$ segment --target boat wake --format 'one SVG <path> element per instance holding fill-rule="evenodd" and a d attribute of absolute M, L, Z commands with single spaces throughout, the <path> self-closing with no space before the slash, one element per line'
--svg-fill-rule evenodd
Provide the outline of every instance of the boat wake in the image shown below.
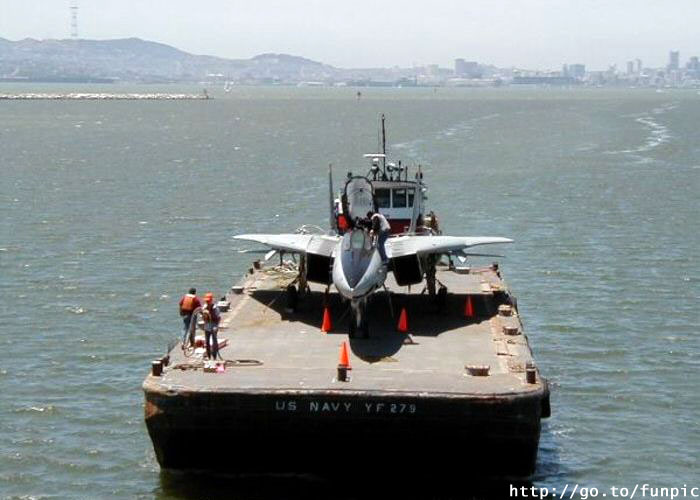
<path fill-rule="evenodd" d="M 451 137 L 457 135 L 463 136 L 470 134 L 478 123 L 496 118 L 501 115 L 497 113 L 487 115 L 473 118 L 457 124 L 440 131 L 436 135 L 437 140 L 449 139 Z"/>
<path fill-rule="evenodd" d="M 655 119 L 657 116 L 662 115 L 678 107 L 678 103 L 670 103 L 654 108 L 650 111 L 639 115 L 632 115 L 637 123 L 641 124 L 649 132 L 642 145 L 635 148 L 626 149 L 615 151 L 609 151 L 608 154 L 626 154 L 637 155 L 650 152 L 662 145 L 670 142 L 673 137 L 669 128 Z M 649 159 L 641 157 L 642 162 Z"/>
<path fill-rule="evenodd" d="M 647 152 L 661 145 L 669 142 L 672 137 L 668 128 L 665 126 L 657 122 L 650 117 L 641 117 L 636 119 L 637 122 L 645 126 L 650 132 L 643 145 L 634 150 L 629 152 Z"/>
<path fill-rule="evenodd" d="M 498 112 L 486 115 L 476 117 L 458 123 L 436 132 L 434 136 L 436 142 L 445 141 L 453 142 L 458 138 L 460 142 L 470 135 L 475 128 L 480 122 L 495 119 L 501 116 Z M 413 158 L 419 155 L 425 155 L 425 148 L 421 146 L 425 143 L 425 139 L 416 139 L 416 140 L 400 143 L 392 144 L 390 148 L 401 150 L 404 155 Z"/>

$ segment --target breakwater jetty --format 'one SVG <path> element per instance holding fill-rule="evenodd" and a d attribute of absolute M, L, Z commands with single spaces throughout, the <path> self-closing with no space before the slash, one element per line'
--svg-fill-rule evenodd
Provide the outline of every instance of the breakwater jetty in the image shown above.
<path fill-rule="evenodd" d="M 168 93 L 28 93 L 6 94 L 0 94 L 0 100 L 209 100 L 211 98 L 206 91 L 200 94 Z"/>

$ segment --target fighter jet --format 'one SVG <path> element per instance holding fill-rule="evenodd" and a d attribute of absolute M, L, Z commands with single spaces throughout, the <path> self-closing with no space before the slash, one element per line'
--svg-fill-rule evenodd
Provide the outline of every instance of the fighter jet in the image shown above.
<path fill-rule="evenodd" d="M 236 239 L 257 242 L 281 253 L 290 253 L 300 256 L 299 275 L 299 290 L 303 291 L 309 281 L 335 287 L 341 296 L 349 301 L 352 312 L 350 335 L 355 336 L 358 331 L 365 337 L 369 336 L 368 318 L 366 313 L 368 298 L 384 285 L 388 273 L 392 272 L 398 285 L 405 286 L 421 283 L 425 280 L 429 294 L 435 295 L 435 266 L 443 255 L 454 256 L 463 259 L 469 254 L 466 250 L 479 245 L 509 243 L 511 239 L 500 237 L 465 237 L 441 235 L 432 228 L 423 226 L 425 219 L 423 211 L 425 189 L 422 173 L 417 173 L 414 180 L 408 180 L 408 174 L 401 165 L 385 164 L 385 154 L 370 154 L 373 164 L 370 173 L 374 179 L 349 174 L 340 200 L 333 200 L 332 175 L 329 170 L 329 182 L 331 209 L 329 234 L 246 234 L 235 236 Z M 377 246 L 376 238 L 372 237 L 366 220 L 367 212 L 386 213 L 394 234 L 386 240 L 385 251 L 390 263 L 383 265 Z"/>

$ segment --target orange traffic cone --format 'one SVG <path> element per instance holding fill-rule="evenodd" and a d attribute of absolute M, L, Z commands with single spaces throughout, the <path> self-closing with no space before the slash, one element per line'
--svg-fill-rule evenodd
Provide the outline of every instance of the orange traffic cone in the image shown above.
<path fill-rule="evenodd" d="M 328 306 L 325 306 L 324 309 L 323 320 L 321 328 L 321 331 L 325 333 L 330 332 L 332 328 L 332 325 L 330 311 Z"/>
<path fill-rule="evenodd" d="M 404 333 L 408 332 L 408 325 L 406 308 L 404 307 L 403 306 L 400 316 L 397 328 L 399 332 Z"/>
<path fill-rule="evenodd" d="M 337 380 L 341 382 L 348 382 L 349 380 L 347 371 L 351 369 L 349 362 L 347 347 L 347 343 L 343 342 L 341 346 L 339 361 L 337 368 Z"/>
<path fill-rule="evenodd" d="M 471 295 L 467 295 L 465 306 L 464 316 L 467 318 L 472 318 L 476 315 L 474 313 L 474 309 Z"/>
<path fill-rule="evenodd" d="M 340 354 L 339 359 L 339 366 L 343 367 L 347 369 L 351 369 L 349 361 L 349 359 L 347 347 L 347 342 L 344 341 L 341 346 Z"/>

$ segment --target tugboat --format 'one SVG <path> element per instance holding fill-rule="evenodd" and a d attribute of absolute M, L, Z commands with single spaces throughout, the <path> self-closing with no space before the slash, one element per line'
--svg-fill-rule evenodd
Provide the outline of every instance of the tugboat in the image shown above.
<path fill-rule="evenodd" d="M 221 353 L 224 359 L 213 368 L 185 338 L 154 363 L 144 383 L 146 424 L 159 462 L 164 469 L 233 472 L 334 473 L 349 466 L 367 471 L 406 471 L 406 457 L 412 457 L 411 475 L 442 475 L 448 471 L 466 475 L 527 478 L 535 469 L 541 419 L 549 416 L 549 388 L 534 363 L 515 300 L 503 281 L 498 263 L 482 267 L 466 266 L 472 246 L 512 242 L 508 238 L 444 236 L 433 213 L 425 213 L 426 188 L 421 167 L 415 169 L 412 180 L 404 164 L 387 162 L 383 116 L 381 152 L 364 155 L 372 163 L 365 177 L 349 173 L 339 198 L 334 197 L 332 175 L 329 170 L 329 231 L 312 233 L 305 227 L 296 233 L 241 235 L 236 238 L 259 243 L 271 248 L 264 260 L 255 261 L 243 279 L 222 298 Z M 387 265 L 380 258 L 376 241 L 366 226 L 367 213 L 380 211 L 390 223 L 392 236 L 386 241 Z M 205 451 L 191 435 L 216 432 L 218 446 Z M 329 456 L 329 443 L 342 443 L 342 456 Z"/>
<path fill-rule="evenodd" d="M 372 161 L 370 170 L 365 178 L 370 178 L 373 190 L 374 204 L 377 210 L 385 216 L 390 223 L 392 234 L 409 234 L 430 232 L 438 235 L 437 225 L 433 226 L 434 221 L 429 219 L 426 224 L 424 213 L 427 187 L 423 182 L 423 173 L 419 164 L 413 180 L 409 180 L 409 168 L 400 161 L 396 163 L 386 161 L 386 145 L 385 116 L 381 115 L 381 153 L 371 153 L 363 155 Z M 340 207 L 347 209 L 348 191 L 348 183 L 346 183 L 344 196 Z M 348 178 L 353 178 L 351 173 Z"/>

